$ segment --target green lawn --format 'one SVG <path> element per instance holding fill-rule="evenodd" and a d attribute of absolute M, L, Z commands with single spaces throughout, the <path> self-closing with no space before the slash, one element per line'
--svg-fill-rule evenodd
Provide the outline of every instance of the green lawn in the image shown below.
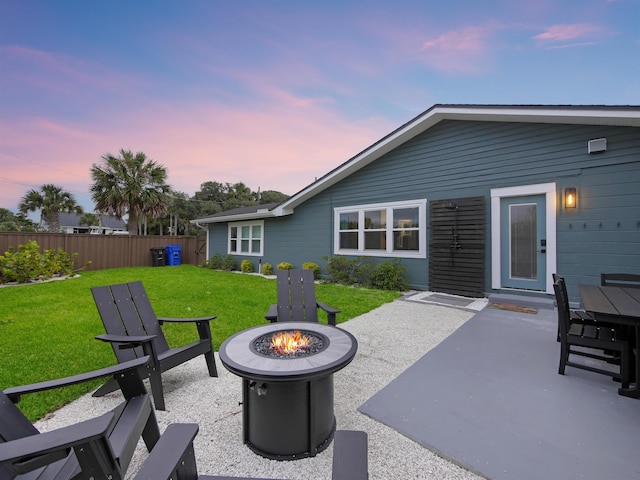
<path fill-rule="evenodd" d="M 158 316 L 177 317 L 218 316 L 211 324 L 216 351 L 224 339 L 239 331 L 265 322 L 264 315 L 269 305 L 276 302 L 276 281 L 259 276 L 209 270 L 190 265 L 168 267 L 143 267 L 83 272 L 80 277 L 54 282 L 0 288 L 0 389 L 62 377 L 95 369 L 117 363 L 109 345 L 93 339 L 104 331 L 90 291 L 90 287 L 138 280 L 142 281 Z M 398 297 L 396 292 L 365 289 L 329 284 L 317 284 L 317 298 L 342 310 L 337 319 L 340 323 L 367 312 Z M 25 396 L 19 405 L 28 417 L 33 420 L 40 418 L 46 413 L 95 388 L 97 384 L 85 385 Z M 178 346 L 197 339 L 197 332 L 193 325 L 165 325 L 164 330 L 170 345 Z"/>

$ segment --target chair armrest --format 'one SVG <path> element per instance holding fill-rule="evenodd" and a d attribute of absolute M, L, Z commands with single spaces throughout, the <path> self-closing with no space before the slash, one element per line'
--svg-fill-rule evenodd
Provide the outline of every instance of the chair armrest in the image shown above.
<path fill-rule="evenodd" d="M 341 312 L 341 310 L 335 308 L 330 306 L 323 302 L 317 301 L 317 306 L 328 313 L 336 314 Z"/>
<path fill-rule="evenodd" d="M 104 334 L 93 337 L 99 340 L 106 342 L 113 343 L 133 344 L 140 345 L 144 343 L 150 342 L 156 337 L 155 335 L 133 336 L 124 335 Z"/>
<path fill-rule="evenodd" d="M 213 320 L 217 318 L 217 316 L 205 316 L 207 317 L 184 318 L 157 317 L 157 321 L 161 324 L 164 322 L 185 323 L 193 323 L 207 321 L 207 322 Z"/>
<path fill-rule="evenodd" d="M 323 302 L 316 301 L 317 307 L 322 309 L 323 310 L 327 313 L 328 323 L 331 325 L 335 326 L 336 324 L 336 314 L 341 312 L 337 309 L 328 305 Z"/>
<path fill-rule="evenodd" d="M 121 363 L 117 365 L 103 368 L 93 371 L 62 378 L 22 386 L 12 387 L 3 390 L 6 395 L 16 404 L 19 400 L 21 395 L 39 392 L 81 383 L 108 376 L 122 375 L 140 368 L 146 365 L 149 361 L 149 356 L 145 356 L 137 359 Z"/>
<path fill-rule="evenodd" d="M 20 473 L 25 473 L 44 466 L 67 456 L 71 448 L 84 445 L 101 438 L 105 438 L 112 427 L 115 413 L 111 412 L 101 416 L 51 431 L 25 437 L 11 441 L 0 443 L 0 464 L 5 462 L 10 463 Z"/>
<path fill-rule="evenodd" d="M 368 480 L 368 437 L 365 431 L 336 430 L 334 438 L 332 476 L 332 480 Z"/>
<path fill-rule="evenodd" d="M 193 441 L 199 429 L 198 424 L 170 424 L 165 430 L 133 480 L 168 480 L 176 477 L 175 473 L 182 468 L 191 476 L 187 477 L 196 479 L 197 473 L 193 445 Z"/>
<path fill-rule="evenodd" d="M 271 322 L 275 322 L 277 319 L 277 304 L 271 304 L 269 308 L 267 314 L 265 315 L 265 319 L 270 321 Z"/>

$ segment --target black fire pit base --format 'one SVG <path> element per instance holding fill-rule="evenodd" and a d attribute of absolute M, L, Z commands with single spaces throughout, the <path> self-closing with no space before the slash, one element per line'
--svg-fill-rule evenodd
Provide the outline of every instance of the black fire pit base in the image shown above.
<path fill-rule="evenodd" d="M 268 382 L 257 380 L 243 379 L 243 409 L 244 443 L 254 452 L 264 457 L 275 460 L 294 460 L 314 456 L 328 447 L 332 441 L 336 426 L 333 407 L 333 375 L 329 374 L 323 377 L 311 380 Z"/>
<path fill-rule="evenodd" d="M 312 322 L 278 322 L 258 326 L 239 332 L 225 340 L 220 347 L 219 354 L 222 363 L 228 370 L 242 378 L 243 420 L 243 441 L 256 453 L 266 458 L 278 460 L 294 460 L 314 456 L 325 449 L 332 441 L 335 430 L 333 374 L 349 364 L 357 353 L 357 341 L 353 335 L 340 328 Z M 323 348 L 303 356 L 283 358 L 266 355 L 256 348 L 265 335 L 290 331 L 310 334 L 321 339 Z"/>

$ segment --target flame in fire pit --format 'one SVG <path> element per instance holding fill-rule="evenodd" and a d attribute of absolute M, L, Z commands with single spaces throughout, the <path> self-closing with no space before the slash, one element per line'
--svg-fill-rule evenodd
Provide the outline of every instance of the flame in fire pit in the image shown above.
<path fill-rule="evenodd" d="M 272 348 L 275 353 L 289 355 L 305 349 L 308 345 L 310 340 L 308 336 L 304 335 L 299 331 L 285 331 L 273 336 L 271 340 L 271 344 Z"/>

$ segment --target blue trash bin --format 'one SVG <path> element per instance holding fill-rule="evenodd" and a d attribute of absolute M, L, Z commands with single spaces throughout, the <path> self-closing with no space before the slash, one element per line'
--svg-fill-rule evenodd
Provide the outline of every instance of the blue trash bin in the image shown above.
<path fill-rule="evenodd" d="M 181 245 L 169 245 L 165 247 L 166 257 L 165 261 L 167 266 L 176 266 L 181 264 Z"/>

